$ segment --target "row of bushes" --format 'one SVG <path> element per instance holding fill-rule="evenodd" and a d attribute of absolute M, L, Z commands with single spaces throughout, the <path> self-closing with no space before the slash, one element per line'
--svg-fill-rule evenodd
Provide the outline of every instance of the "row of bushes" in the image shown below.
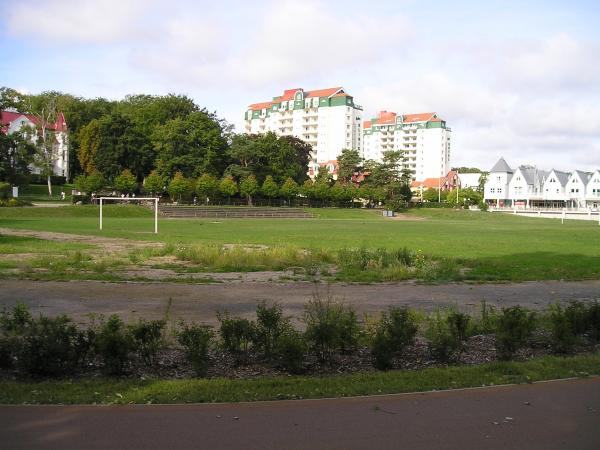
<path fill-rule="evenodd" d="M 261 303 L 257 306 L 256 320 L 230 316 L 227 312 L 218 313 L 219 329 L 180 321 L 171 333 L 166 333 L 166 321 L 140 321 L 127 325 L 116 315 L 93 323 L 87 329 L 80 329 L 66 316 L 33 318 L 25 306 L 19 304 L 11 311 L 4 311 L 0 316 L 0 367 L 15 368 L 27 374 L 51 376 L 67 374 L 90 365 L 99 365 L 106 374 L 122 374 L 134 359 L 150 367 L 155 364 L 160 350 L 167 347 L 170 335 L 183 352 L 198 376 L 205 376 L 209 367 L 211 351 L 224 351 L 234 356 L 242 364 L 252 352 L 265 362 L 293 373 L 303 372 L 307 357 L 311 356 L 324 363 L 331 363 L 337 354 L 352 353 L 360 347 L 369 347 L 375 368 L 389 370 L 415 340 L 419 333 L 426 339 L 431 355 L 440 362 L 448 363 L 461 353 L 465 341 L 471 336 L 483 334 L 494 335 L 498 358 L 509 359 L 526 344 L 534 331 L 540 329 L 549 332 L 549 343 L 556 353 L 569 353 L 584 335 L 591 340 L 600 340 L 600 303 L 573 302 L 566 306 L 554 305 L 541 314 L 516 306 L 497 310 L 483 303 L 479 316 L 472 316 L 450 308 L 426 316 L 405 307 L 392 307 L 377 320 L 360 322 L 354 310 L 341 302 L 315 295 L 306 305 L 303 317 L 305 328 L 303 332 L 293 327 L 289 318 L 284 317 L 281 305 Z"/>
<path fill-rule="evenodd" d="M 0 199 L 0 207 L 13 207 L 32 206 L 31 202 L 15 198 L 11 198 L 9 199 Z"/>

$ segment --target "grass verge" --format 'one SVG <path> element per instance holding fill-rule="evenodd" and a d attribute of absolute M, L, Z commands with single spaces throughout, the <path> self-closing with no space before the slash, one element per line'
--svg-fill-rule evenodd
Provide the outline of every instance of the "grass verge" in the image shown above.
<path fill-rule="evenodd" d="M 163 404 L 249 401 L 340 397 L 425 391 L 532 382 L 544 380 L 595 375 L 600 375 L 600 354 L 569 357 L 550 356 L 522 362 L 502 362 L 471 366 L 454 366 L 411 371 L 374 372 L 324 377 L 280 376 L 248 380 L 214 379 L 173 380 L 91 379 L 32 381 L 0 381 L 0 404 L 142 404 L 159 403 Z"/>

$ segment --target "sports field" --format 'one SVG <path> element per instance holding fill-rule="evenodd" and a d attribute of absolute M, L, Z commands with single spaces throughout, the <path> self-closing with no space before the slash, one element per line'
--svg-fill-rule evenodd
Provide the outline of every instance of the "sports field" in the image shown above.
<path fill-rule="evenodd" d="M 329 253 L 351 248 L 395 250 L 405 248 L 415 252 L 420 251 L 429 257 L 447 260 L 466 268 L 453 279 L 515 281 L 553 279 L 581 279 L 600 278 L 600 228 L 597 223 L 585 221 L 566 221 L 562 225 L 559 220 L 516 217 L 510 215 L 448 210 L 412 210 L 397 219 L 382 218 L 375 211 L 340 209 L 314 209 L 318 219 L 160 219 L 158 235 L 152 234 L 153 220 L 151 211 L 137 206 L 106 206 L 104 231 L 98 230 L 98 208 L 91 206 L 70 206 L 61 208 L 5 208 L 0 210 L 0 227 L 122 238 L 146 241 L 157 241 L 175 245 L 242 244 L 262 244 L 271 247 L 291 247 Z M 4 238 L 0 245 L 8 246 L 9 242 Z"/>

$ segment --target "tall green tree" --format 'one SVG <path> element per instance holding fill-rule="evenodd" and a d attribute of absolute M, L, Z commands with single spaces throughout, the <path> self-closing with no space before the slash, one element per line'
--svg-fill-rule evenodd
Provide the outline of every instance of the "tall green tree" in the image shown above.
<path fill-rule="evenodd" d="M 29 166 L 33 163 L 33 159 L 36 151 L 35 147 L 30 140 L 24 137 L 21 133 L 5 134 L 0 131 L 0 181 L 5 181 L 16 185 L 25 183 L 30 172 Z"/>
<path fill-rule="evenodd" d="M 189 181 L 183 176 L 182 172 L 178 171 L 171 180 L 168 186 L 168 193 L 172 200 L 179 202 L 182 198 L 190 193 L 191 187 Z"/>
<path fill-rule="evenodd" d="M 297 182 L 303 182 L 306 178 L 307 166 L 311 149 L 309 145 L 295 138 L 285 137 L 278 137 L 275 133 L 270 132 L 263 135 L 253 135 L 241 134 L 233 137 L 228 153 L 231 163 L 227 169 L 227 172 L 237 177 L 242 178 L 252 174 L 256 177 L 259 183 L 263 182 L 267 175 L 271 175 L 277 183 L 283 183 L 289 176 Z"/>
<path fill-rule="evenodd" d="M 343 149 L 341 153 L 337 158 L 338 166 L 338 180 L 345 182 L 350 183 L 354 174 L 359 173 L 363 170 L 363 162 L 357 149 Z"/>
<path fill-rule="evenodd" d="M 155 169 L 144 179 L 144 190 L 152 195 L 159 195 L 163 193 L 165 189 L 165 180 Z"/>
<path fill-rule="evenodd" d="M 288 200 L 288 203 L 291 203 L 291 199 L 297 197 L 300 191 L 300 187 L 292 177 L 288 177 L 282 185 L 280 190 L 282 195 Z"/>
<path fill-rule="evenodd" d="M 241 180 L 240 185 L 240 195 L 246 196 L 248 205 L 251 206 L 253 205 L 253 196 L 259 192 L 259 185 L 257 181 L 255 176 L 251 174 Z"/>
<path fill-rule="evenodd" d="M 273 198 L 276 198 L 279 194 L 279 188 L 277 184 L 271 175 L 268 175 L 262 185 L 261 190 L 262 195 L 269 198 L 270 203 Z"/>
<path fill-rule="evenodd" d="M 235 195 L 238 191 L 238 186 L 235 180 L 232 176 L 228 175 L 222 178 L 219 184 L 219 190 L 222 195 L 227 197 L 230 203 L 231 196 Z"/>
<path fill-rule="evenodd" d="M 204 200 L 208 199 L 212 200 L 218 195 L 219 191 L 219 182 L 217 178 L 210 174 L 201 174 L 196 183 L 196 192 L 199 197 Z"/>
<path fill-rule="evenodd" d="M 202 110 L 190 114 L 184 117 L 177 117 L 157 127 L 152 135 L 152 141 L 157 154 L 157 168 L 163 176 L 169 176 L 178 171 L 189 177 L 197 177 L 204 173 L 215 175 L 221 174 L 225 168 L 227 163 L 226 155 L 227 143 L 222 124 L 218 121 L 214 115 Z"/>
<path fill-rule="evenodd" d="M 120 175 L 115 178 L 115 187 L 119 192 L 127 194 L 131 194 L 136 190 L 138 186 L 136 177 L 133 175 L 129 169 L 124 169 Z"/>

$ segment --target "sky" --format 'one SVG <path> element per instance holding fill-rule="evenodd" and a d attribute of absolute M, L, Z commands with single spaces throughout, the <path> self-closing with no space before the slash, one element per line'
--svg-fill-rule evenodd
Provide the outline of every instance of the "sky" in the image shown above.
<path fill-rule="evenodd" d="M 372 2 L 348 0 L 161 1 L 151 0 L 0 0 L 0 38 L 3 44 L 0 65 L 0 84 L 30 93 L 57 90 L 84 97 L 122 98 L 128 94 L 185 94 L 234 125 L 237 131 L 243 131 L 243 114 L 249 104 L 268 100 L 291 88 L 314 89 L 341 86 L 364 108 L 365 121 L 381 109 L 405 114 L 434 111 L 452 127 L 452 165 L 490 168 L 501 155 L 512 166 L 531 164 L 544 168 L 600 170 L 600 0 L 572 1 L 381 0 Z"/>

